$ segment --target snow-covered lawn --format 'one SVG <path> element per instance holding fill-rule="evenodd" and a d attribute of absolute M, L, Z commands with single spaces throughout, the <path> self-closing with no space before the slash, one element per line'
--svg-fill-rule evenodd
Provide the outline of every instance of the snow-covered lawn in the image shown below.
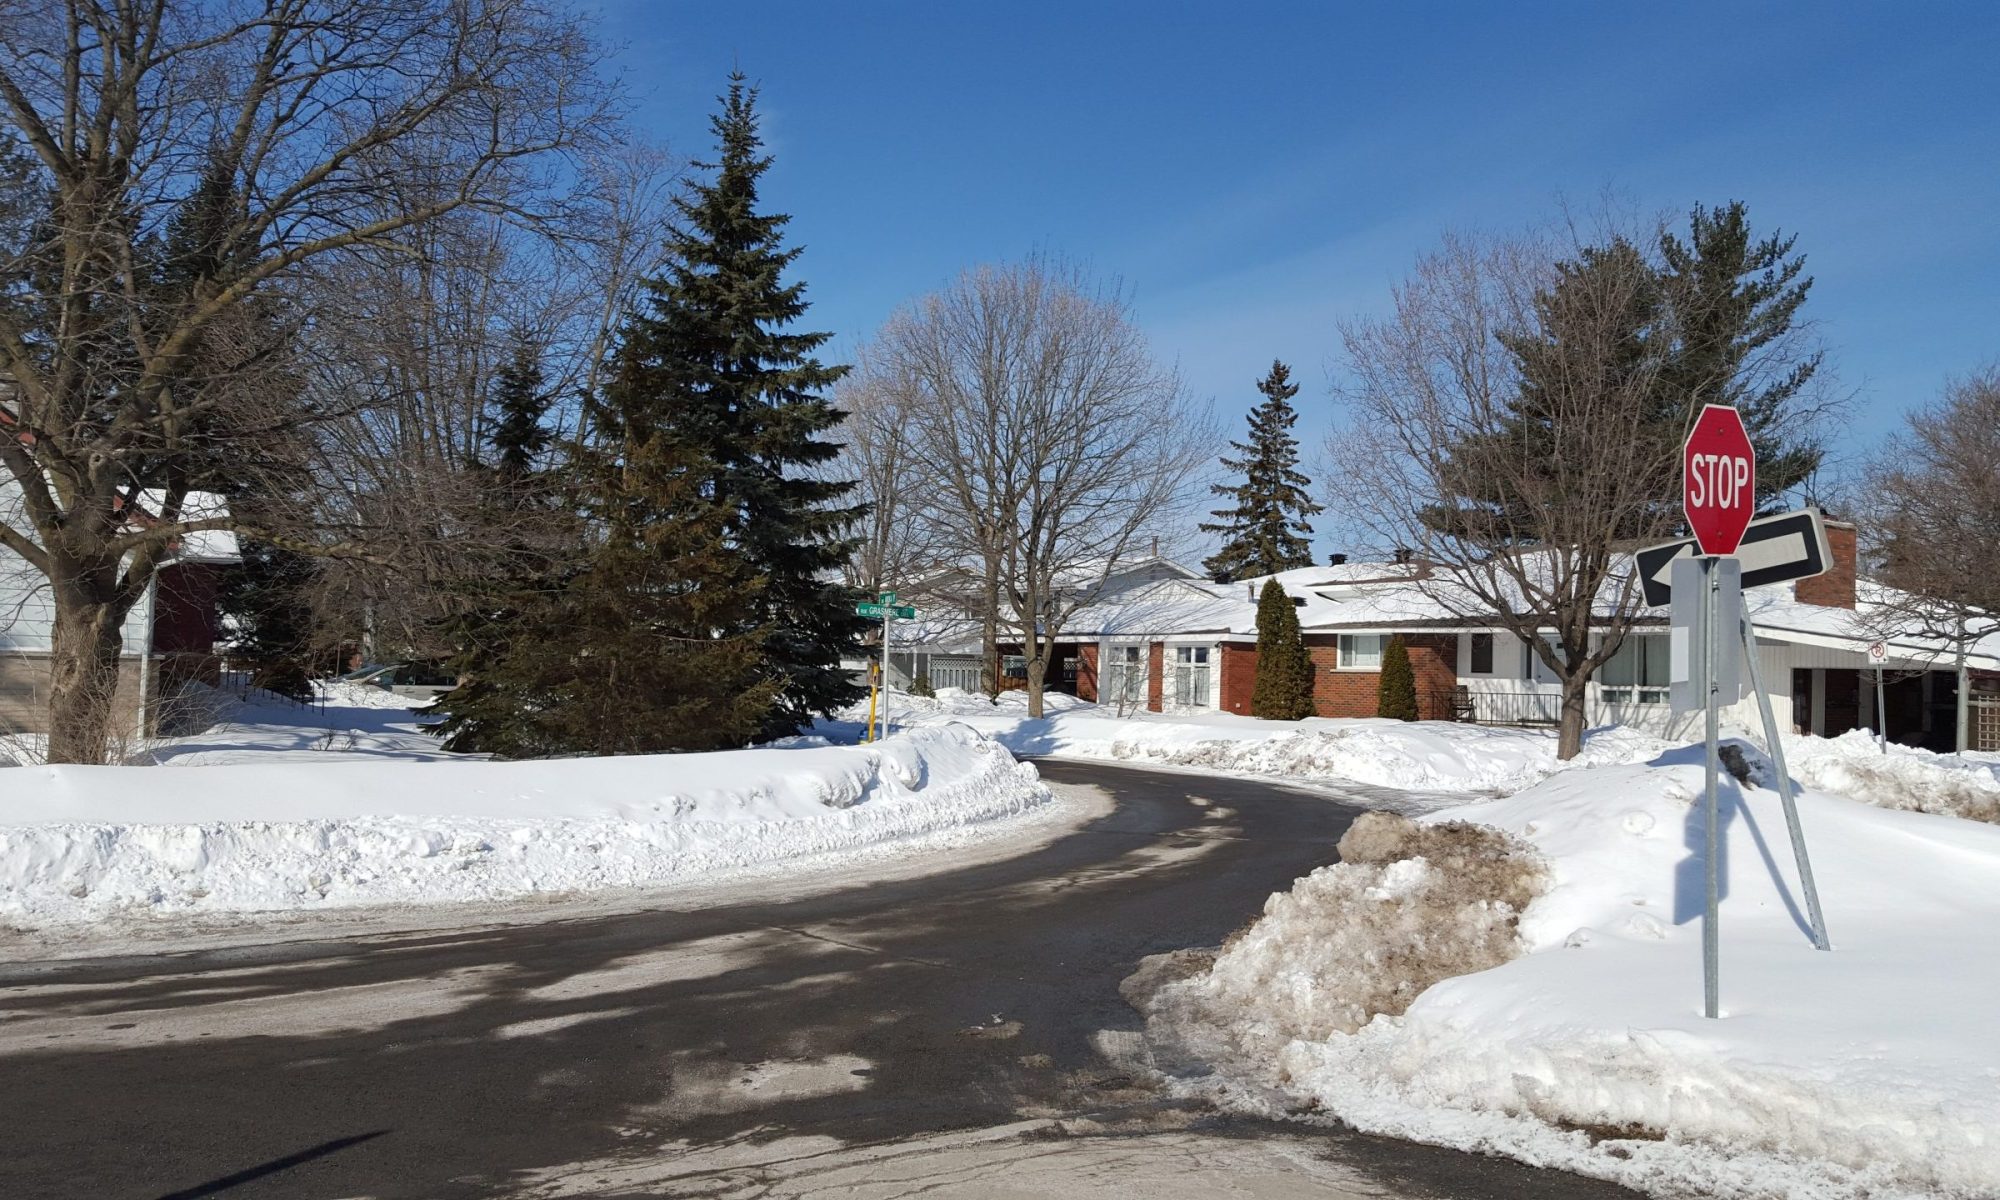
<path fill-rule="evenodd" d="M 1687 747 L 1648 763 L 1567 771 L 1510 797 L 1438 812 L 1427 823 L 1468 822 L 1503 830 L 1540 856 L 1547 876 L 1518 920 L 1518 959 L 1430 985 L 1399 1015 L 1379 1015 L 1357 1029 L 1348 1014 L 1357 990 L 1343 970 L 1408 971 L 1411 946 L 1513 915 L 1460 888 L 1458 913 L 1412 928 L 1355 908 L 1436 905 L 1462 868 L 1423 861 L 1326 867 L 1269 906 L 1264 920 L 1226 947 L 1212 969 L 1158 990 L 1149 1003 L 1156 1038 L 1215 1056 L 1219 1077 L 1189 1084 L 1267 1111 L 1313 1110 L 1369 1130 L 1571 1168 L 1663 1196 L 1801 1199 L 2000 1196 L 2000 1025 L 1992 1011 L 2000 961 L 2000 829 L 1966 820 L 1882 809 L 1809 790 L 1799 801 L 1834 949 L 1812 949 L 1776 792 L 1725 784 L 1722 1020 L 1702 1017 L 1700 750 Z"/>
<path fill-rule="evenodd" d="M 118 918 L 479 901 L 660 884 L 854 850 L 1029 814 L 1052 799 L 1032 768 L 966 727 L 913 729 L 874 746 L 744 750 L 726 753 L 505 763 L 444 755 L 407 708 L 379 689 L 335 687 L 324 708 L 269 703 L 237 707 L 207 733 L 157 743 L 146 751 L 160 766 L 91 767 L 22 765 L 0 772 L 0 922 L 24 929 L 71 927 Z"/>
<path fill-rule="evenodd" d="M 1046 755 L 1174 766 L 1217 772 L 1363 784 L 1427 792 L 1505 792 L 1524 787 L 1569 766 L 1644 760 L 1666 749 L 1667 742 L 1619 727 L 1590 732 L 1583 756 L 1568 765 L 1557 761 L 1555 731 L 1440 722 L 1407 723 L 1373 719 L 1313 719 L 1280 723 L 1221 713 L 1178 714 L 1126 713 L 1051 693 L 1042 719 L 1029 719 L 1022 692 L 1002 693 L 996 706 L 983 696 L 947 689 L 934 699 L 896 696 L 897 724 L 965 723 L 1021 755 Z M 851 721 L 828 728 L 846 733 Z"/>

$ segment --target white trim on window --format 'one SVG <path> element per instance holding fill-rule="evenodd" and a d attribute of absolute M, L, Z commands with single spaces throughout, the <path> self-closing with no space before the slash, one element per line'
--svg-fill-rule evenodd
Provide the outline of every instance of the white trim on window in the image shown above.
<path fill-rule="evenodd" d="M 1127 711 L 1146 709 L 1149 696 L 1150 644 L 1143 642 L 1105 643 L 1100 650 L 1100 680 L 1099 703 L 1122 707 Z"/>
<path fill-rule="evenodd" d="M 1166 646 L 1166 704 L 1183 712 L 1215 709 L 1217 695 L 1216 678 L 1220 655 L 1216 647 L 1209 643 L 1171 643 Z"/>
<path fill-rule="evenodd" d="M 1336 671 L 1380 672 L 1383 652 L 1389 638 L 1386 634 L 1348 634 L 1338 634 Z"/>
<path fill-rule="evenodd" d="M 1669 636 L 1665 633 L 1646 633 L 1628 632 L 1621 641 L 1617 650 L 1598 670 L 1596 677 L 1601 702 L 1609 704 L 1665 705 L 1669 700 Z"/>

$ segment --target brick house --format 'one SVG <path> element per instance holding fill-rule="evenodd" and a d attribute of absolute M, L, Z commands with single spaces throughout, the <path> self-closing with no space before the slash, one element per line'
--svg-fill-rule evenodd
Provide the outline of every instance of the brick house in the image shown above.
<path fill-rule="evenodd" d="M 1391 638 L 1402 638 L 1411 656 L 1422 717 L 1508 725 L 1554 724 L 1558 714 L 1560 686 L 1529 645 L 1460 602 L 1447 606 L 1448 583 L 1417 563 L 1343 563 L 1275 575 L 1295 602 L 1312 662 L 1315 712 L 1325 718 L 1374 717 L 1382 649 Z M 1878 719 L 1869 646 L 1878 640 L 1888 589 L 1857 577 L 1855 527 L 1827 521 L 1834 568 L 1817 578 L 1745 592 L 1746 604 L 1757 630 L 1759 670 L 1780 725 L 1827 736 L 1885 724 L 1890 738 L 1937 749 L 1953 749 L 1959 675 L 1952 648 L 1920 636 L 1887 638 L 1883 712 Z M 1105 589 L 1096 602 L 1078 611 L 1060 636 L 1050 687 L 1127 712 L 1248 714 L 1255 681 L 1257 594 L 1268 578 L 1221 585 L 1182 568 Z M 1669 712 L 1666 613 L 1652 608 L 1588 686 L 1585 704 L 1592 725 L 1621 724 L 1667 736 L 1689 736 L 1697 719 Z M 902 683 L 927 662 L 934 684 L 977 688 L 978 640 L 960 628 L 934 628 L 909 643 Z M 2000 635 L 1970 649 L 1964 677 L 1975 701 L 1973 745 L 2000 750 Z M 1754 697 L 1744 695 L 1724 719 L 1748 726 L 1757 721 Z M 1003 680 L 1019 646 L 1001 646 Z"/>

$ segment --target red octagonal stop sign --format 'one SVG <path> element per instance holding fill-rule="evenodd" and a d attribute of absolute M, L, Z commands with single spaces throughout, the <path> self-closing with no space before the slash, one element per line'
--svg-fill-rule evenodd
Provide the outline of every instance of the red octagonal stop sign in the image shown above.
<path fill-rule="evenodd" d="M 1689 432 L 1683 451 L 1683 508 L 1692 533 L 1705 555 L 1734 555 L 1755 510 L 1755 453 L 1737 408 L 1712 404 L 1704 406 Z"/>

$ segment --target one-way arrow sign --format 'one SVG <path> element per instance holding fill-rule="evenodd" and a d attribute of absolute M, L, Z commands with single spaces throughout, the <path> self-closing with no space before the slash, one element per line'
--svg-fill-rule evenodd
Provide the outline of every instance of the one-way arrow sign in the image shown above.
<path fill-rule="evenodd" d="M 1741 563 L 1741 586 L 1747 589 L 1824 574 L 1831 566 L 1831 554 L 1817 509 L 1805 509 L 1759 519 L 1749 524 L 1734 556 Z M 1699 556 L 1701 550 L 1692 538 L 1643 549 L 1635 556 L 1646 605 L 1661 606 L 1671 604 L 1671 564 L 1678 558 Z"/>

